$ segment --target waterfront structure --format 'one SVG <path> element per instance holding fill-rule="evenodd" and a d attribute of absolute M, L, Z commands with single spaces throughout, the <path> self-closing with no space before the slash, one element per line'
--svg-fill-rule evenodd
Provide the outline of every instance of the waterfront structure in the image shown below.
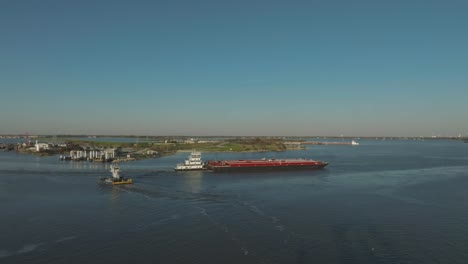
<path fill-rule="evenodd" d="M 48 150 L 49 148 L 49 144 L 45 143 L 40 143 L 36 140 L 35 146 L 35 150 L 38 152 L 42 150 Z"/>
<path fill-rule="evenodd" d="M 335 142 L 329 141 L 309 141 L 299 142 L 303 145 L 348 145 L 355 146 L 359 145 L 359 143 L 353 140 L 351 142 L 339 141 L 333 141 Z M 284 144 L 288 144 L 291 142 L 287 142 Z"/>
<path fill-rule="evenodd" d="M 284 144 L 288 150 L 289 149 L 296 150 L 305 149 L 304 145 L 303 147 L 301 143 L 302 142 L 285 142 Z"/>
<path fill-rule="evenodd" d="M 61 156 L 62 161 L 63 160 L 80 160 L 101 161 L 111 161 L 117 157 L 118 155 L 118 149 L 114 148 L 108 148 L 110 149 L 98 150 L 88 150 L 90 151 L 82 150 L 74 150 L 70 151 L 70 155 L 68 156 Z"/>
<path fill-rule="evenodd" d="M 197 140 L 193 138 L 188 139 L 184 140 L 184 143 L 187 144 L 192 144 L 197 143 Z"/>

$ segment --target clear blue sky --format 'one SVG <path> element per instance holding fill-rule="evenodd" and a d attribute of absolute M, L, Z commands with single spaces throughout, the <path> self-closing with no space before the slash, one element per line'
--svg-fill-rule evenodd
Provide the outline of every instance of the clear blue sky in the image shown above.
<path fill-rule="evenodd" d="M 82 134 L 219 135 L 293 135 L 398 136 L 465 135 L 468 131 L 468 1 L 332 1 L 296 1 L 254 0 L 242 1 L 202 0 L 134 1 L 2 0 L 0 6 L 0 133 Z"/>

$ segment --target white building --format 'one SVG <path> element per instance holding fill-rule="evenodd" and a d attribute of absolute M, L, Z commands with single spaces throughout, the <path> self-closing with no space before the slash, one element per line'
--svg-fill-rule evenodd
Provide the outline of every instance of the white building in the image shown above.
<path fill-rule="evenodd" d="M 42 149 L 43 150 L 48 150 L 49 148 L 49 144 L 45 143 L 38 143 L 37 139 L 36 141 L 35 146 L 37 152 L 38 152 Z"/>
<path fill-rule="evenodd" d="M 184 140 L 184 143 L 188 144 L 192 144 L 197 142 L 198 141 L 193 138 L 188 139 Z"/>

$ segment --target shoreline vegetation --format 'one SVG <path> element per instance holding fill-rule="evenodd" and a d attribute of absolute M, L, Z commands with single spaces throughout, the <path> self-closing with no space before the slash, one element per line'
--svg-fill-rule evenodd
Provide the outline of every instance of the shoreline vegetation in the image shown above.
<path fill-rule="evenodd" d="M 189 152 L 194 150 L 204 152 L 264 152 L 275 151 L 296 150 L 305 149 L 300 143 L 311 139 L 338 139 L 342 140 L 361 139 L 374 139 L 389 140 L 394 139 L 425 140 L 448 139 L 466 141 L 466 138 L 450 137 L 383 137 L 379 138 L 371 137 L 225 137 L 221 136 L 217 137 L 199 137 L 195 139 L 181 136 L 177 137 L 109 136 L 82 136 L 78 135 L 70 136 L 40 136 L 0 135 L 0 138 L 12 138 L 21 139 L 21 143 L 0 143 L 0 150 L 15 151 L 22 153 L 42 156 L 67 155 L 74 151 L 107 150 L 112 149 L 119 153 L 114 160 L 117 161 L 127 161 L 173 155 L 178 152 Z M 41 143 L 44 148 L 37 148 L 36 141 Z M 125 139 L 123 143 L 121 139 Z"/>
<path fill-rule="evenodd" d="M 166 142 L 155 142 L 151 141 L 135 143 L 136 142 L 120 142 L 102 141 L 80 140 L 67 140 L 67 142 L 75 145 L 102 148 L 132 148 L 139 151 L 146 150 L 158 151 L 160 153 L 171 153 L 173 154 L 178 151 L 190 151 L 195 150 L 205 152 L 241 152 L 248 151 L 246 152 L 255 151 L 282 151 L 287 150 L 282 139 L 263 139 L 257 138 L 255 139 L 231 139 L 219 141 L 205 141 L 181 142 L 173 140 L 169 140 Z"/>
<path fill-rule="evenodd" d="M 256 152 L 279 151 L 284 151 L 288 149 L 283 140 L 278 138 L 236 138 L 211 140 L 177 139 L 166 139 L 162 141 L 125 142 L 107 141 L 98 141 L 93 138 L 88 139 L 78 138 L 62 138 L 38 137 L 22 143 L 4 145 L 4 150 L 14 150 L 20 153 L 44 156 L 63 155 L 67 155 L 72 151 L 109 150 L 110 149 L 115 150 L 120 154 L 113 159 L 116 161 L 128 161 L 165 156 L 174 155 L 179 151 L 184 152 L 196 151 L 207 152 Z M 39 142 L 46 142 L 47 148 L 37 150 L 36 146 L 36 140 Z"/>

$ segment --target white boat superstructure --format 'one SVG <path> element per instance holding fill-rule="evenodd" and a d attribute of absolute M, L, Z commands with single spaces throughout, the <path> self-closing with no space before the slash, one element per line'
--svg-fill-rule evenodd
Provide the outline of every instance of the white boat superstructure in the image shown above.
<path fill-rule="evenodd" d="M 203 170 L 204 168 L 204 163 L 201 159 L 201 153 L 199 152 L 192 152 L 189 156 L 187 160 L 186 160 L 182 163 L 177 164 L 175 168 L 176 171 L 191 170 Z"/>
<path fill-rule="evenodd" d="M 351 145 L 356 146 L 360 145 L 359 144 L 359 143 L 353 140 L 352 139 Z"/>
<path fill-rule="evenodd" d="M 110 165 L 110 170 L 112 174 L 112 176 L 114 179 L 118 179 L 120 178 L 119 171 L 120 173 L 120 168 L 117 164 L 114 164 Z"/>

